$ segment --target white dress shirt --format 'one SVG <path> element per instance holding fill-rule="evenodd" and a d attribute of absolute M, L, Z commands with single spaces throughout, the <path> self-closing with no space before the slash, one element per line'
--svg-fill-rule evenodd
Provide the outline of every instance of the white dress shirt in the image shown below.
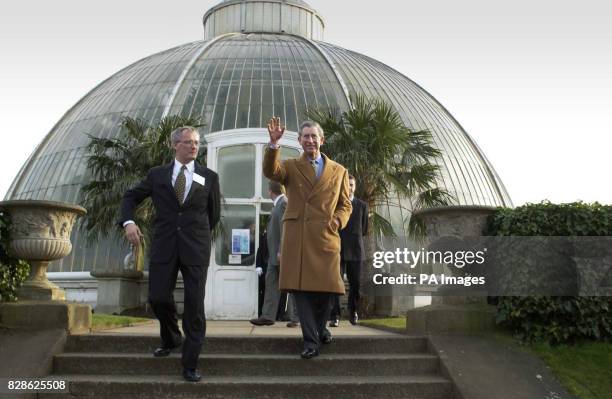
<path fill-rule="evenodd" d="M 285 194 L 282 194 L 282 193 L 276 197 L 273 201 L 273 206 L 277 206 L 276 205 L 281 199 L 281 198 L 285 197 Z"/>

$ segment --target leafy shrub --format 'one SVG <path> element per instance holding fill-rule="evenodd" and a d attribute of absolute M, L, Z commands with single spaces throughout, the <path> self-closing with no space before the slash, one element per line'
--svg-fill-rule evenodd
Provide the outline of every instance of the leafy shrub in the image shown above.
<path fill-rule="evenodd" d="M 574 342 L 581 340 L 612 340 L 612 297 L 565 297 L 536 296 L 532 297 L 497 297 L 497 323 L 504 327 L 511 329 L 518 338 L 525 342 L 541 341 L 553 344 Z M 587 204 L 580 202 L 564 204 L 553 204 L 548 201 L 537 204 L 528 204 L 515 209 L 499 208 L 489 219 L 485 235 L 510 236 L 612 236 L 612 207 L 597 203 Z"/>
<path fill-rule="evenodd" d="M 545 201 L 537 204 L 528 204 L 514 209 L 504 208 L 499 208 L 494 214 L 489 217 L 488 225 L 484 235 L 509 236 L 612 236 L 612 206 L 597 203 L 589 204 L 578 202 L 563 204 L 555 204 Z"/>
<path fill-rule="evenodd" d="M 547 342 L 551 344 L 572 343 L 581 340 L 612 340 L 612 301 L 610 297 L 553 297 L 541 296 L 539 297 L 505 297 L 499 298 L 496 319 L 497 323 L 512 330 L 517 338 L 524 342 Z"/>
<path fill-rule="evenodd" d="M 14 258 L 9 255 L 7 251 L 8 245 L 8 221 L 6 215 L 0 211 L 0 301 L 14 301 L 17 299 L 16 294 L 17 289 L 29 274 L 29 264 L 25 261 Z"/>

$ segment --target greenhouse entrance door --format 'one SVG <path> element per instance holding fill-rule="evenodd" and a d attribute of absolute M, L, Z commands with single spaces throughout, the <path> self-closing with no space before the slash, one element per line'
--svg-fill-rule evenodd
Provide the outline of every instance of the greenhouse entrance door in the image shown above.
<path fill-rule="evenodd" d="M 256 251 L 260 243 L 260 236 L 265 228 L 265 221 L 273 205 L 268 193 L 268 179 L 263 176 L 262 171 L 263 156 L 269 137 L 266 129 L 240 129 L 212 133 L 206 136 L 208 154 L 207 159 L 207 166 L 218 173 L 222 198 L 221 225 L 222 230 L 213 243 L 207 281 L 205 303 L 207 318 L 222 320 L 246 320 L 257 317 L 258 305 L 258 280 L 255 263 Z M 281 155 L 283 159 L 299 156 L 299 146 L 296 133 L 287 131 L 283 137 Z"/>

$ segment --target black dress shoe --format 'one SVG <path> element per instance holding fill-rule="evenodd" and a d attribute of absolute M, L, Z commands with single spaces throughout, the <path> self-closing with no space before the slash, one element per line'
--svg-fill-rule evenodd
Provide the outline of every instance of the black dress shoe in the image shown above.
<path fill-rule="evenodd" d="M 350 318 L 350 322 L 352 325 L 356 325 L 358 322 L 358 315 L 355 311 L 351 316 Z"/>
<path fill-rule="evenodd" d="M 200 381 L 202 377 L 200 373 L 195 369 L 183 369 L 183 377 L 186 381 L 191 382 L 198 382 Z"/>
<path fill-rule="evenodd" d="M 154 357 L 164 357 L 169 356 L 171 352 L 171 348 L 161 347 L 157 348 L 156 348 L 153 353 Z"/>
<path fill-rule="evenodd" d="M 165 357 L 169 356 L 172 350 L 179 347 L 181 344 L 179 343 L 178 345 L 170 347 L 162 346 L 155 349 L 153 353 L 154 357 Z"/>
<path fill-rule="evenodd" d="M 182 342 L 182 338 L 178 340 L 178 344 L 171 346 L 166 346 L 162 344 L 162 346 L 155 349 L 153 353 L 154 357 L 165 357 L 169 356 L 172 350 L 181 346 Z"/>
<path fill-rule="evenodd" d="M 322 336 L 321 341 L 324 344 L 329 344 L 331 343 L 333 339 L 331 334 L 327 334 Z"/>
<path fill-rule="evenodd" d="M 319 351 L 317 349 L 307 348 L 302 351 L 300 356 L 301 356 L 302 359 L 310 359 L 319 355 Z"/>
<path fill-rule="evenodd" d="M 266 326 L 273 325 L 276 323 L 272 320 L 267 319 L 262 317 L 261 317 L 259 318 L 252 319 L 251 318 L 250 323 L 257 326 Z"/>

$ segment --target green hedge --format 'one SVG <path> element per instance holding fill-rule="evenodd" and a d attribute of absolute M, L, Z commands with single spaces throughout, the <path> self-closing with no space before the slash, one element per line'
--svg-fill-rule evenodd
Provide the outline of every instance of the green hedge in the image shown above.
<path fill-rule="evenodd" d="M 486 235 L 511 236 L 612 236 L 612 206 L 597 203 L 587 204 L 580 202 L 561 204 L 555 204 L 548 202 L 543 202 L 538 204 L 529 204 L 513 209 L 501 208 L 489 218 Z"/>
<path fill-rule="evenodd" d="M 518 338 L 526 342 L 547 342 L 553 344 L 575 342 L 581 340 L 612 340 L 612 298 L 608 297 L 501 297 L 497 298 L 497 320 L 498 324 L 513 331 Z M 528 204 L 514 209 L 500 208 L 489 218 L 485 235 L 512 236 L 612 236 L 612 207 L 597 203 L 589 204 L 579 202 L 564 204 L 553 204 L 548 201 L 537 204 Z"/>
<path fill-rule="evenodd" d="M 4 213 L 0 211 L 0 301 L 14 301 L 17 299 L 16 294 L 17 289 L 29 274 L 29 264 L 25 261 L 14 258 L 9 255 L 6 249 L 8 248 L 8 219 Z"/>

